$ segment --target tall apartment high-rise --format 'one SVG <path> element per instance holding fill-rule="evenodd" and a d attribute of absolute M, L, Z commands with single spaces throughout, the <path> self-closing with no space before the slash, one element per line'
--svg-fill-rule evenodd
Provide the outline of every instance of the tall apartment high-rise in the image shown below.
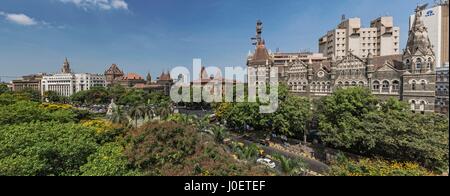
<path fill-rule="evenodd" d="M 334 29 L 330 31 L 319 39 L 319 52 L 324 54 L 326 57 L 340 59 L 346 56 L 350 51 L 355 55 L 365 59 L 370 52 L 374 56 L 384 56 L 400 54 L 400 28 L 395 26 L 394 27 L 393 17 L 389 16 L 382 16 L 370 22 L 370 27 L 366 28 L 361 27 L 361 18 L 351 18 L 347 19 L 343 18 L 342 22 Z"/>
<path fill-rule="evenodd" d="M 444 0 L 439 3 L 426 9 L 422 10 L 422 14 L 421 19 L 428 31 L 430 40 L 433 46 L 433 50 L 435 54 L 436 58 L 436 64 L 437 68 L 448 67 L 449 63 L 449 7 L 448 0 Z M 410 15 L 410 30 L 414 22 L 415 15 Z"/>

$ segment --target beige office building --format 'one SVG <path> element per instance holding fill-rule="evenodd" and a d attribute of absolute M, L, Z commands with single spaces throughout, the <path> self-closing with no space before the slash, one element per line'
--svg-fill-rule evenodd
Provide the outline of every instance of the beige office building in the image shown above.
<path fill-rule="evenodd" d="M 352 51 L 352 54 L 365 59 L 370 52 L 374 56 L 381 56 L 396 55 L 400 54 L 400 28 L 395 26 L 394 27 L 393 17 L 389 16 L 384 16 L 371 21 L 370 27 L 366 28 L 362 27 L 360 18 L 351 18 L 347 19 L 343 18 L 342 22 L 334 29 L 330 31 L 319 39 L 319 52 L 324 54 L 325 57 L 340 59 L 348 55 L 349 51 Z"/>

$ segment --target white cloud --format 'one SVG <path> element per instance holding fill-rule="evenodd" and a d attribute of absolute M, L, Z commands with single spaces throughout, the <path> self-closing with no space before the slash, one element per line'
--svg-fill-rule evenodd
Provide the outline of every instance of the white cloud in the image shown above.
<path fill-rule="evenodd" d="M 38 23 L 36 20 L 24 14 L 20 13 L 18 14 L 14 13 L 10 13 L 0 12 L 0 15 L 5 17 L 5 19 L 11 22 L 21 25 L 28 26 L 37 25 Z"/>
<path fill-rule="evenodd" d="M 1 11 L 0 12 L 0 19 L 1 21 L 2 17 L 6 20 L 12 23 L 25 26 L 35 26 L 51 28 L 63 29 L 67 27 L 64 25 L 55 25 L 51 23 L 44 21 L 39 21 L 22 13 L 8 13 Z"/>
<path fill-rule="evenodd" d="M 128 10 L 128 5 L 125 0 L 58 0 L 65 3 L 72 3 L 79 7 L 80 7 L 86 10 L 89 9 L 99 9 L 104 10 L 119 9 Z"/>

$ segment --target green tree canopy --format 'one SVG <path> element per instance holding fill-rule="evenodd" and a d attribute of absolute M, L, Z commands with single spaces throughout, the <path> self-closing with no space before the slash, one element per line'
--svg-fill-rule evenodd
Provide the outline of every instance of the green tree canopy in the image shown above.
<path fill-rule="evenodd" d="M 262 104 L 258 102 L 223 103 L 215 104 L 215 112 L 221 119 L 226 121 L 229 128 L 240 130 L 244 130 L 248 126 L 253 128 L 257 131 L 271 132 L 273 131 L 283 135 L 294 136 L 303 135 L 306 130 L 306 125 L 311 119 L 312 114 L 310 101 L 306 98 L 290 95 L 289 94 L 286 85 L 280 85 L 278 88 L 278 96 L 279 106 L 277 111 L 273 113 L 267 114 L 260 113 L 259 108 Z"/>
<path fill-rule="evenodd" d="M 96 87 L 89 90 L 77 92 L 70 97 L 70 99 L 73 103 L 82 104 L 87 104 L 91 105 L 96 104 L 106 104 L 110 103 L 111 98 L 109 93 L 107 89 L 102 87 Z"/>
<path fill-rule="evenodd" d="M 7 85 L 2 83 L 0 83 L 0 94 L 2 94 L 9 91 L 9 89 Z"/>
<path fill-rule="evenodd" d="M 73 124 L 62 124 L 58 122 L 37 122 L 33 123 L 28 123 L 13 125 L 0 125 L 0 175 L 18 175 L 51 176 L 80 175 L 79 167 L 86 163 L 89 155 L 95 152 L 98 146 L 95 141 L 94 136 L 94 131 L 81 125 Z"/>
<path fill-rule="evenodd" d="M 58 92 L 50 91 L 46 91 L 45 93 L 44 91 L 43 98 L 44 100 L 48 100 L 50 102 L 58 103 L 62 102 L 66 100 L 66 98 L 61 96 L 56 93 Z"/>
<path fill-rule="evenodd" d="M 449 144 L 448 117 L 436 114 L 416 114 L 411 112 L 405 103 L 395 99 L 391 99 L 384 101 L 379 100 L 367 91 L 361 88 L 348 88 L 350 89 L 339 90 L 331 96 L 323 98 L 318 105 L 319 127 L 322 141 L 331 147 L 362 155 L 371 156 L 380 156 L 391 160 L 416 162 L 431 169 L 438 170 L 446 170 L 448 167 L 448 152 Z"/>
<path fill-rule="evenodd" d="M 62 109 L 52 110 L 42 107 L 40 103 L 27 101 L 19 101 L 15 103 L 10 105 L 0 106 L 0 125 L 9 124 L 17 124 L 26 122 L 41 121 L 57 121 L 61 123 L 65 123 L 72 122 L 76 121 L 76 115 L 72 110 L 68 109 Z"/>
<path fill-rule="evenodd" d="M 100 147 L 97 152 L 93 154 L 88 157 L 88 162 L 80 168 L 83 176 L 136 176 L 141 174 L 138 171 L 133 169 L 129 163 L 127 158 L 124 154 L 124 147 L 117 142 L 113 143 L 108 143 Z"/>

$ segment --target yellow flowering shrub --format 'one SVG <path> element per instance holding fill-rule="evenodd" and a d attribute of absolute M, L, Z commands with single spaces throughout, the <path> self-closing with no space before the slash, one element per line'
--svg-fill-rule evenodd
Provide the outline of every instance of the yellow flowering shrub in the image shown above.
<path fill-rule="evenodd" d="M 41 106 L 42 107 L 49 110 L 53 111 L 58 110 L 64 110 L 73 109 L 73 106 L 72 106 L 68 104 L 60 104 L 48 103 L 45 103 L 41 104 Z"/>
<path fill-rule="evenodd" d="M 111 131 L 115 129 L 120 128 L 120 126 L 116 125 L 109 121 L 104 119 L 93 119 L 95 120 L 90 120 L 82 121 L 82 125 L 86 127 L 93 128 L 97 134 L 100 134 L 105 133 L 109 131 Z"/>
<path fill-rule="evenodd" d="M 336 176 L 430 176 L 435 175 L 426 169 L 415 163 L 407 162 L 403 162 L 389 161 L 378 159 L 370 159 L 366 158 L 358 160 L 349 160 L 345 158 L 341 158 L 333 163 L 330 170 L 329 175 Z"/>

